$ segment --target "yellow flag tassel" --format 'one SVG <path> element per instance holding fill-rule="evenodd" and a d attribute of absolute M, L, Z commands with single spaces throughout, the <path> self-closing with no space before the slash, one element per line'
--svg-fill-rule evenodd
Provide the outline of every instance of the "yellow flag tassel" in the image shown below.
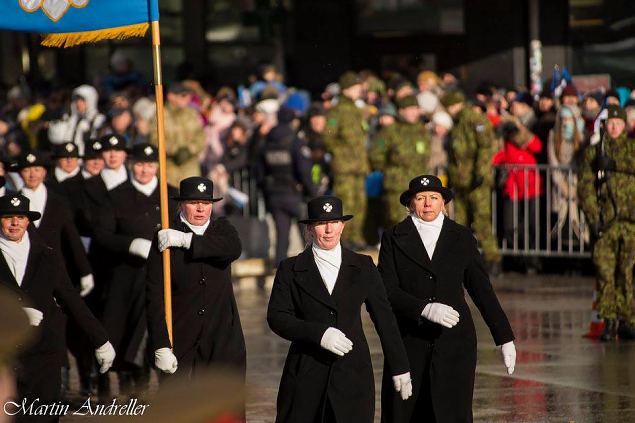
<path fill-rule="evenodd" d="M 45 35 L 41 43 L 43 46 L 52 47 L 61 47 L 68 48 L 79 44 L 95 42 L 107 39 L 123 39 L 133 37 L 141 37 L 145 35 L 149 27 L 149 23 L 142 23 L 131 25 L 92 31 L 68 33 L 58 33 Z"/>

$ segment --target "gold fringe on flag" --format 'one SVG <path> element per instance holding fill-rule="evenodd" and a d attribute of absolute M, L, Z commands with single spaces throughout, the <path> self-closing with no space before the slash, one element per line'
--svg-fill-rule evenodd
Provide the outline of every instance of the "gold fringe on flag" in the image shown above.
<path fill-rule="evenodd" d="M 90 43 L 108 39 L 122 39 L 134 37 L 143 37 L 146 33 L 149 27 L 149 23 L 140 23 L 131 25 L 104 29 L 100 30 L 69 33 L 57 33 L 44 35 L 41 45 L 48 47 L 62 47 L 66 48 L 85 43 Z"/>

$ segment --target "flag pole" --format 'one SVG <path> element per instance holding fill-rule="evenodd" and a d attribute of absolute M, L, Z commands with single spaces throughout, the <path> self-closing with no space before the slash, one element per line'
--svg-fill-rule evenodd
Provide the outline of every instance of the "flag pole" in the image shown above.
<path fill-rule="evenodd" d="M 151 22 L 154 79 L 155 89 L 158 144 L 159 168 L 160 210 L 161 208 L 161 225 L 164 230 L 169 227 L 166 156 L 165 143 L 164 118 L 164 107 L 162 74 L 160 50 L 160 31 L 158 20 Z M 170 250 L 166 249 L 162 252 L 163 258 L 164 295 L 165 313 L 166 324 L 170 343 L 173 346 L 172 311 L 171 284 Z"/>

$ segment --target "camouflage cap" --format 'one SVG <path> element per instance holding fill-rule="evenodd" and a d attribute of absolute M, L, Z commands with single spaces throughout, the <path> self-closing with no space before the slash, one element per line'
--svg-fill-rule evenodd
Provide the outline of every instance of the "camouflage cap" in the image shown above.
<path fill-rule="evenodd" d="M 621 119 L 626 122 L 626 112 L 621 107 L 614 105 L 609 105 L 607 109 L 607 120 L 609 119 L 616 118 Z"/>
<path fill-rule="evenodd" d="M 450 91 L 443 96 L 441 100 L 441 104 L 446 108 L 450 106 L 455 104 L 462 103 L 465 101 L 465 97 L 463 93 L 460 91 Z"/>
<path fill-rule="evenodd" d="M 397 100 L 397 106 L 400 110 L 401 109 L 413 106 L 418 107 L 418 103 L 416 97 L 413 95 L 407 95 Z"/>
<path fill-rule="evenodd" d="M 359 76 L 357 73 L 350 71 L 346 71 L 339 79 L 339 83 L 340 87 L 342 90 L 361 83 Z"/>

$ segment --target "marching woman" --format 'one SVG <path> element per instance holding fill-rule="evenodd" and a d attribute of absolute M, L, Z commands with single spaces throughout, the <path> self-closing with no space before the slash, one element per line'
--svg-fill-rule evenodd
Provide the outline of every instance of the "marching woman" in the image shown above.
<path fill-rule="evenodd" d="M 278 268 L 272 290 L 267 316 L 270 328 L 277 334 L 292 342 L 285 363 L 278 394 L 276 422 L 312 423 L 317 422 L 344 422 L 369 423 L 373 421 L 375 400 L 373 372 L 370 354 L 362 327 L 360 308 L 364 303 L 378 332 L 386 359 L 384 374 L 392 380 L 393 387 L 404 401 L 412 394 L 408 361 L 380 276 L 370 258 L 341 247 L 340 238 L 346 222 L 352 215 L 342 215 L 342 202 L 338 197 L 322 196 L 308 202 L 308 219 L 300 222 L 307 224 L 308 237 L 313 243 L 297 256 L 282 261 Z"/>
<path fill-rule="evenodd" d="M 509 374 L 514 370 L 516 353 L 512 329 L 490 283 L 484 262 L 478 250 L 476 241 L 470 230 L 444 216 L 445 204 L 452 200 L 453 194 L 435 175 L 421 175 L 410 181 L 408 190 L 401 194 L 400 203 L 410 210 L 410 215 L 383 234 L 378 266 L 391 304 L 396 316 L 411 368 L 413 395 L 409 401 L 403 401 L 392 391 L 391 380 L 385 374 L 382 386 L 382 422 L 406 423 L 415 422 L 458 423 L 472 422 L 472 400 L 476 362 L 476 332 L 464 294 L 465 288 L 482 315 L 497 345 L 501 345 L 503 360 Z"/>

